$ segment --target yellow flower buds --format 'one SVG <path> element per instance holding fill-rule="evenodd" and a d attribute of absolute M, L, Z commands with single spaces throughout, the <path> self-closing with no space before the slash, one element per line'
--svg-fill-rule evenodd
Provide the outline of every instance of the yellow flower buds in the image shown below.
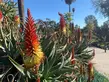
<path fill-rule="evenodd" d="M 20 20 L 19 16 L 15 16 L 14 19 L 17 25 L 20 24 Z"/>

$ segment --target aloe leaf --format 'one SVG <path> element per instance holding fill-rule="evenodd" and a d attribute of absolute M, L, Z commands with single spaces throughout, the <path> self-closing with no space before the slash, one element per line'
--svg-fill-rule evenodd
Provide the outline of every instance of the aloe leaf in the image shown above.
<path fill-rule="evenodd" d="M 0 74 L 0 78 L 2 78 L 4 76 L 4 72 L 3 74 Z"/>
<path fill-rule="evenodd" d="M 3 80 L 6 74 L 10 71 L 12 67 L 10 67 L 6 72 L 0 75 L 0 82 L 3 82 Z"/>
<path fill-rule="evenodd" d="M 10 56 L 8 56 L 10 61 L 21 73 L 25 76 L 24 67 L 23 67 L 12 59 Z"/>
<path fill-rule="evenodd" d="M 22 76 L 26 76 L 31 79 L 34 78 L 36 78 L 36 75 L 31 72 L 27 70 L 19 64 L 13 60 L 10 56 L 8 56 L 11 63 L 24 75 Z"/>

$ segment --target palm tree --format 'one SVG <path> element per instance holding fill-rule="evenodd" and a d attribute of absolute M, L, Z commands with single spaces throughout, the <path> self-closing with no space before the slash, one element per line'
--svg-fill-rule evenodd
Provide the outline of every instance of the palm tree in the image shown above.
<path fill-rule="evenodd" d="M 18 6 L 20 18 L 21 24 L 22 31 L 23 30 L 24 20 L 24 0 L 18 0 Z"/>
<path fill-rule="evenodd" d="M 65 0 L 65 3 L 69 5 L 69 12 L 71 12 L 71 6 L 72 2 L 76 1 L 77 0 Z"/>

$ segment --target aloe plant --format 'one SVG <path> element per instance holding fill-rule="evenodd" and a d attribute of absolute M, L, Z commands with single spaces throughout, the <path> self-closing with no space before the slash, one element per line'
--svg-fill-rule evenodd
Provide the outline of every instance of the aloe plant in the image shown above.
<path fill-rule="evenodd" d="M 6 77 L 11 75 L 14 78 L 11 80 L 16 80 L 19 82 L 39 82 L 37 81 L 44 82 L 55 82 L 72 81 L 74 82 L 80 78 L 78 77 L 80 77 L 86 80 L 86 77 L 88 77 L 88 64 L 90 60 L 94 57 L 91 51 L 86 50 L 87 46 L 88 46 L 86 40 L 87 39 L 82 38 L 82 33 L 80 28 L 74 28 L 71 31 L 69 25 L 68 28 L 64 18 L 64 17 L 65 16 L 59 13 L 60 17 L 60 26 L 57 27 L 59 28 L 47 28 L 49 27 L 41 28 L 37 28 L 35 24 L 34 20 L 31 15 L 30 10 L 28 10 L 27 16 L 28 16 L 26 20 L 25 25 L 24 31 L 19 31 L 20 29 L 19 25 L 16 24 L 16 21 L 18 20 L 14 20 L 14 16 L 16 16 L 16 12 L 14 12 L 12 16 L 9 15 L 10 13 L 11 12 L 7 13 L 8 17 L 11 20 L 7 20 L 7 25 L 0 24 L 0 37 L 1 35 L 0 41 L 0 45 L 4 48 L 6 55 L 7 59 L 4 59 L 9 62 L 9 67 L 1 76 L 1 81 L 3 81 Z M 3 13 L 6 13 L 6 10 L 3 10 L 3 8 L 1 9 Z M 70 30 L 70 33 L 66 31 L 66 27 Z M 5 4 L 7 8 L 9 4 L 5 3 Z M 2 14 L 5 16 L 7 14 Z M 14 70 L 15 70 L 15 72 L 11 71 Z"/>

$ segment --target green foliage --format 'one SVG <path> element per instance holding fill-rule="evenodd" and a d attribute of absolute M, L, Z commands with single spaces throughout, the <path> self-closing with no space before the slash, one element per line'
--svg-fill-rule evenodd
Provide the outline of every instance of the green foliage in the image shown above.
<path fill-rule="evenodd" d="M 0 10 L 2 11 L 3 15 L 5 18 L 4 17 L 4 22 L 7 23 L 7 22 L 12 24 L 13 22 L 14 24 L 13 20 L 14 22 L 14 16 L 18 15 L 17 14 L 17 9 L 18 9 L 16 5 L 18 4 L 13 2 L 7 1 L 6 2 L 2 3 L 4 4 L 0 3 Z M 9 22 L 9 21 L 10 21 L 11 22 Z"/>
<path fill-rule="evenodd" d="M 106 17 L 109 17 L 109 8 L 108 3 L 109 5 L 109 0 L 92 0 L 92 2 L 95 8 L 97 9 L 95 10 L 101 13 Z"/>
<path fill-rule="evenodd" d="M 89 16 L 85 17 L 85 21 L 86 25 L 91 24 L 95 25 L 94 26 L 94 27 L 98 26 L 96 17 L 92 15 L 87 15 Z"/>
<path fill-rule="evenodd" d="M 104 24 L 100 27 L 96 28 L 95 33 L 97 45 L 102 48 L 105 48 L 106 45 L 108 48 L 109 43 L 109 37 L 108 39 L 109 35 L 109 31 L 108 24 L 109 24 L 107 20 L 105 23 L 104 21 Z"/>
<path fill-rule="evenodd" d="M 109 79 L 108 79 L 104 76 L 95 70 L 95 74 L 93 75 L 95 75 L 94 80 L 93 82 L 109 82 Z"/>
<path fill-rule="evenodd" d="M 109 79 L 108 79 L 104 76 L 95 70 L 93 71 L 95 71 L 94 74 L 94 80 L 91 82 L 109 82 Z M 87 81 L 87 77 L 81 76 L 79 76 L 78 81 L 79 82 L 87 82 L 86 79 Z"/>
<path fill-rule="evenodd" d="M 70 24 L 72 20 L 72 13 L 65 13 L 64 17 L 66 21 L 67 24 Z"/>

